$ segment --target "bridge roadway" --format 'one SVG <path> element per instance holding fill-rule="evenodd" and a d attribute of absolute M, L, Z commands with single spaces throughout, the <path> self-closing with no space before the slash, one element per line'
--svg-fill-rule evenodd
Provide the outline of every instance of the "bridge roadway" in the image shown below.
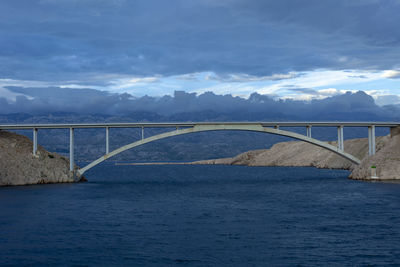
<path fill-rule="evenodd" d="M 359 165 L 360 160 L 352 155 L 344 151 L 344 140 L 343 127 L 368 127 L 369 155 L 375 155 L 375 127 L 385 127 L 394 128 L 400 126 L 400 122 L 182 122 L 168 122 L 166 123 L 88 123 L 40 124 L 16 124 L 0 125 L 0 130 L 20 130 L 33 129 L 33 154 L 36 155 L 37 151 L 37 138 L 39 129 L 69 129 L 70 133 L 70 148 L 69 152 L 70 162 L 70 171 L 74 171 L 74 129 L 85 128 L 105 128 L 106 132 L 105 144 L 106 150 L 106 154 L 84 167 L 77 170 L 77 175 L 81 176 L 84 172 L 105 160 L 126 150 L 154 141 L 174 136 L 198 132 L 224 130 L 232 130 L 262 132 L 290 137 L 313 144 L 331 151 Z M 142 132 L 142 139 L 129 144 L 110 152 L 109 149 L 109 128 L 141 128 Z M 337 147 L 316 139 L 312 137 L 312 127 L 337 127 L 338 137 L 338 143 Z M 144 138 L 144 128 L 174 128 L 174 130 Z M 299 134 L 291 131 L 283 130 L 279 127 L 306 127 L 306 135 Z"/>

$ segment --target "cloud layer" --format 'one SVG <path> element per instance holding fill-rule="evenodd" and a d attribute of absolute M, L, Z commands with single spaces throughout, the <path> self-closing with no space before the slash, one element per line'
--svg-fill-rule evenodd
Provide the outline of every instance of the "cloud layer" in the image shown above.
<path fill-rule="evenodd" d="M 92 89 L 45 88 L 6 87 L 10 93 L 15 95 L 15 102 L 9 102 L 4 98 L 0 98 L 0 114 L 20 113 L 39 114 L 51 114 L 59 112 L 84 115 L 99 114 L 115 116 L 125 116 L 140 120 L 156 120 L 160 121 L 171 120 L 183 121 L 226 120 L 247 120 L 251 121 L 260 120 L 339 120 L 400 120 L 400 106 L 379 107 L 374 102 L 373 98 L 361 91 L 353 93 L 349 92 L 311 101 L 282 100 L 274 100 L 271 96 L 254 93 L 247 99 L 230 95 L 217 95 L 211 92 L 207 92 L 199 95 L 182 91 L 176 91 L 173 96 L 153 97 L 148 96 L 136 97 L 126 93 L 122 94 L 113 94 Z"/>
<path fill-rule="evenodd" d="M 290 0 L 271 1 L 223 0 L 218 1 L 154 0 L 125 1 L 121 0 L 82 0 L 78 1 L 52 0 L 3 0 L 0 5 L 0 78 L 23 80 L 63 81 L 106 85 L 112 77 L 137 76 L 165 76 L 204 72 L 213 72 L 227 80 L 254 79 L 265 76 L 279 78 L 291 73 L 322 69 L 395 70 L 400 68 L 398 57 L 400 53 L 400 3 L 396 0 L 377 1 L 317 0 L 294 1 Z M 398 73 L 389 73 L 390 78 L 398 77 Z M 234 76 L 238 72 L 249 76 Z"/>

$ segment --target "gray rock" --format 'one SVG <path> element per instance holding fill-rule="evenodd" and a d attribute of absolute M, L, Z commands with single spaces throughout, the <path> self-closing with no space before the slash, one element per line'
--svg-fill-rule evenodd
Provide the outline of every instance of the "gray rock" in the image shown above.
<path fill-rule="evenodd" d="M 45 150 L 43 147 L 39 146 L 36 157 L 32 153 L 32 141 L 26 137 L 15 133 L 4 131 L 0 131 L 0 186 L 15 185 L 41 184 L 46 183 L 66 183 L 80 181 L 69 170 L 69 160 L 55 153 L 51 153 Z"/>
<path fill-rule="evenodd" d="M 383 144 L 377 144 L 377 149 L 376 154 L 370 157 L 365 157 L 362 161 L 360 165 L 355 166 L 349 178 L 355 179 L 388 180 L 395 180 L 400 179 L 400 126 L 391 131 L 391 135 L 384 138 Z M 376 166 L 376 173 L 378 178 L 371 178 L 371 166 Z"/>
<path fill-rule="evenodd" d="M 335 169 L 345 169 L 353 171 L 349 177 L 353 179 L 374 180 L 396 180 L 400 179 L 400 130 L 398 135 L 393 136 L 396 131 L 392 131 L 392 136 L 376 137 L 376 154 L 373 156 L 368 156 L 368 140 L 365 138 L 346 140 L 344 144 L 345 151 L 363 160 L 360 165 L 356 165 L 334 153 L 327 150 L 305 142 L 299 141 L 285 142 L 277 143 L 269 149 L 251 151 L 240 154 L 238 156 L 231 158 L 215 159 L 199 161 L 194 162 L 193 164 L 220 164 L 235 165 L 258 166 L 308 166 L 320 168 Z M 371 178 L 371 165 L 376 166 L 379 179 L 375 179 Z M 328 142 L 334 146 L 338 142 Z"/>

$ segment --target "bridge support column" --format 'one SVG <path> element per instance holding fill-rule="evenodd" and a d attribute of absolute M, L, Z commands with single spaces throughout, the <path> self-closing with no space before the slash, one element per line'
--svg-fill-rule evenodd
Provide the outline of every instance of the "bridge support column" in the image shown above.
<path fill-rule="evenodd" d="M 35 128 L 33 130 L 33 155 L 37 156 L 35 155 L 37 155 L 37 150 L 38 146 L 37 141 L 38 130 L 39 129 Z"/>
<path fill-rule="evenodd" d="M 312 137 L 311 131 L 311 127 L 313 126 L 309 125 L 306 127 L 306 136 L 310 138 Z"/>
<path fill-rule="evenodd" d="M 142 127 L 141 136 L 142 141 L 144 138 L 144 127 Z"/>
<path fill-rule="evenodd" d="M 369 154 L 370 156 L 374 155 L 376 151 L 375 138 L 375 125 L 374 127 L 373 125 L 368 127 L 368 138 L 369 150 Z"/>
<path fill-rule="evenodd" d="M 106 154 L 110 153 L 109 152 L 109 127 L 106 127 Z"/>
<path fill-rule="evenodd" d="M 70 128 L 70 148 L 69 152 L 70 162 L 70 171 L 73 171 L 74 169 L 74 128 Z"/>
<path fill-rule="evenodd" d="M 343 126 L 340 126 L 336 129 L 338 129 L 338 147 L 340 150 L 344 150 L 344 145 L 343 130 Z"/>

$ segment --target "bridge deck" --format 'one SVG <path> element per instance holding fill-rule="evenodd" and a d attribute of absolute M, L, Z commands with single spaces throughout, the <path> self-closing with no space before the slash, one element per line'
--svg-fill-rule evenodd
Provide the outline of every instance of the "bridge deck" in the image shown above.
<path fill-rule="evenodd" d="M 23 129 L 30 129 L 34 128 L 39 129 L 55 129 L 78 128 L 107 128 L 105 127 L 114 128 L 156 128 L 189 127 L 193 127 L 197 125 L 261 125 L 264 127 L 273 127 L 277 126 L 282 127 L 305 127 L 309 126 L 316 127 L 336 127 L 340 126 L 347 127 L 366 127 L 370 126 L 381 127 L 393 127 L 400 126 L 400 122 L 341 122 L 336 122 L 176 122 L 154 123 L 72 123 L 50 124 L 6 124 L 0 125 L 0 130 Z"/>

